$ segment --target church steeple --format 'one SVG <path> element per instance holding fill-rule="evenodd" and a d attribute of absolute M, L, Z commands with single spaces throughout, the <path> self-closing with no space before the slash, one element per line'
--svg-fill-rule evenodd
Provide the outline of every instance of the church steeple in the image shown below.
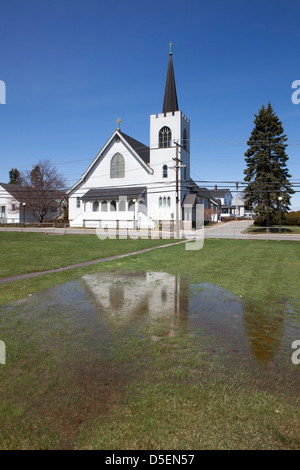
<path fill-rule="evenodd" d="M 178 111 L 178 105 L 176 89 L 174 72 L 171 47 L 173 44 L 170 43 L 169 47 L 170 47 L 169 59 L 166 84 L 164 99 L 163 108 L 162 112 L 165 113 Z"/>

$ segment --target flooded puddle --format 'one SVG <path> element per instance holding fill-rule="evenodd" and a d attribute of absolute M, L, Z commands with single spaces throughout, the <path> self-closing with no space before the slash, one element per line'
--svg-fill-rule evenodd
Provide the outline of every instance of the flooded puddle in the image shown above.
<path fill-rule="evenodd" d="M 182 333 L 192 334 L 200 339 L 206 338 L 208 352 L 217 352 L 227 360 L 237 362 L 237 356 L 242 365 L 250 361 L 252 365 L 256 363 L 266 365 L 283 363 L 287 360 L 291 362 L 291 344 L 296 339 L 300 339 L 300 325 L 286 312 L 283 305 L 266 312 L 251 303 L 244 303 L 243 299 L 235 296 L 221 287 L 209 284 L 192 284 L 182 277 L 160 272 L 146 272 L 124 273 L 113 272 L 87 275 L 82 278 L 84 289 L 88 291 L 103 316 L 107 325 L 114 325 L 121 329 L 133 324 L 136 329 L 141 321 L 151 322 L 165 319 L 169 320 L 167 332 L 174 335 L 178 329 Z"/>
<path fill-rule="evenodd" d="M 20 343 L 32 344 L 32 353 L 23 358 L 24 370 L 14 366 L 15 356 L 21 354 L 10 350 L 10 339 L 6 340 L 7 352 L 6 371 L 17 380 L 26 382 L 30 373 L 37 385 L 28 399 L 34 412 L 38 409 L 40 421 L 50 422 L 54 433 L 67 435 L 64 448 L 72 448 L 72 435 L 76 434 L 82 421 L 91 419 L 97 414 L 104 415 L 119 400 L 127 386 L 143 378 L 144 371 L 140 356 L 135 356 L 133 341 L 145 339 L 151 343 L 163 341 L 168 336 L 189 335 L 205 356 L 205 360 L 231 370 L 242 370 L 263 386 L 268 382 L 271 387 L 280 384 L 294 395 L 298 393 L 300 384 L 299 369 L 291 361 L 293 340 L 300 339 L 300 324 L 279 305 L 277 311 L 263 311 L 220 287 L 209 284 L 192 284 L 182 277 L 161 272 L 119 272 L 115 271 L 85 275 L 80 280 L 61 285 L 0 309 L 0 326 L 1 338 L 5 339 L 5 326 L 9 321 L 12 335 L 20 337 Z M 12 397 L 0 395 L 1 399 L 23 404 L 24 400 L 24 387 Z M 153 333 L 152 325 L 161 327 Z M 49 375 L 54 383 L 49 387 Z M 37 359 L 41 363 L 41 367 L 36 366 Z"/>

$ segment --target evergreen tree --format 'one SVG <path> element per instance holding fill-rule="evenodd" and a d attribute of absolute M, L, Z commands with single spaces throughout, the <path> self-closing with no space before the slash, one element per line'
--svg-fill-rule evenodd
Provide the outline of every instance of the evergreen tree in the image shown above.
<path fill-rule="evenodd" d="M 13 184 L 20 185 L 22 184 L 22 180 L 20 172 L 15 168 L 12 168 L 9 172 L 9 184 Z"/>
<path fill-rule="evenodd" d="M 287 143 L 286 145 L 287 137 L 284 133 L 282 125 L 269 102 L 266 109 L 263 105 L 254 121 L 255 126 L 247 143 L 249 148 L 245 154 L 245 159 L 247 167 L 244 171 L 245 176 L 244 180 L 247 184 L 245 191 L 245 206 L 249 209 L 253 209 L 260 217 L 264 224 L 270 227 L 273 218 L 278 215 L 279 205 L 278 197 L 282 196 L 281 207 L 283 213 L 288 212 L 291 196 L 294 192 L 289 181 L 290 175 L 286 166 L 288 158 L 286 153 Z"/>

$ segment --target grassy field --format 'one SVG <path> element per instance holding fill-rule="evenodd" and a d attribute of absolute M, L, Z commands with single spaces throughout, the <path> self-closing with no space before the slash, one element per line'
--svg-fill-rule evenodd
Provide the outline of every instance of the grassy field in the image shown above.
<path fill-rule="evenodd" d="M 4 277 L 16 274 L 39 271 L 65 266 L 86 261 L 125 253 L 150 247 L 171 243 L 173 240 L 145 239 L 140 239 L 136 240 L 130 239 L 125 240 L 121 239 L 115 240 L 111 239 L 101 240 L 95 235 L 49 235 L 33 233 L 0 232 L 0 242 L 1 246 L 0 261 L 0 277 Z"/>
<path fill-rule="evenodd" d="M 206 240 L 201 251 L 188 251 L 180 245 L 84 268 L 1 285 L 0 338 L 7 344 L 7 364 L 0 366 L 0 445 L 2 449 L 279 449 L 300 449 L 299 367 L 287 363 L 279 372 L 275 363 L 254 365 L 236 365 L 220 351 L 210 352 L 211 336 L 178 329 L 175 335 L 170 334 L 169 319 L 163 317 L 149 324 L 144 318 L 124 328 L 103 324 L 97 311 L 89 310 L 78 293 L 78 280 L 86 273 L 104 273 L 109 270 L 126 271 L 164 271 L 193 283 L 209 283 L 229 290 L 243 303 L 244 321 L 250 337 L 261 335 L 272 342 L 272 331 L 279 339 L 287 307 L 292 308 L 296 323 L 300 321 L 299 282 L 300 251 L 298 242 L 285 242 L 230 240 Z M 131 246 L 89 240 L 80 242 L 74 237 L 45 237 L 39 243 L 48 243 L 48 253 L 59 249 L 61 255 L 69 250 L 67 264 L 99 256 L 96 242 L 101 243 L 103 253 L 140 249 L 139 241 L 129 241 Z M 11 244 L 6 240 L 5 262 L 11 265 L 2 272 L 14 274 L 14 266 L 11 261 L 25 243 L 31 248 L 35 238 L 28 234 Z M 43 270 L 47 260 L 40 244 L 34 263 L 28 260 L 27 271 L 38 265 Z M 15 263 L 16 272 L 22 272 L 22 261 Z M 49 288 L 58 289 L 55 299 L 51 295 Z"/>
<path fill-rule="evenodd" d="M 300 227 L 298 226 L 284 226 L 284 224 L 281 228 L 281 233 L 284 234 L 300 234 Z M 243 233 L 266 233 L 266 228 L 253 225 L 246 229 Z M 279 226 L 273 226 L 271 227 L 270 228 L 270 233 L 279 233 Z"/>

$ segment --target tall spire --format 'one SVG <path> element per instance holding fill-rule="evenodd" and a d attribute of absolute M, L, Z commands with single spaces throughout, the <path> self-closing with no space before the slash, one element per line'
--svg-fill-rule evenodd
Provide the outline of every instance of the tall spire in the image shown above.
<path fill-rule="evenodd" d="M 164 113 L 178 111 L 178 104 L 177 97 L 175 80 L 173 64 L 171 46 L 173 45 L 170 41 L 169 48 L 170 46 L 169 59 L 168 68 L 164 99 L 163 108 L 162 112 Z"/>

